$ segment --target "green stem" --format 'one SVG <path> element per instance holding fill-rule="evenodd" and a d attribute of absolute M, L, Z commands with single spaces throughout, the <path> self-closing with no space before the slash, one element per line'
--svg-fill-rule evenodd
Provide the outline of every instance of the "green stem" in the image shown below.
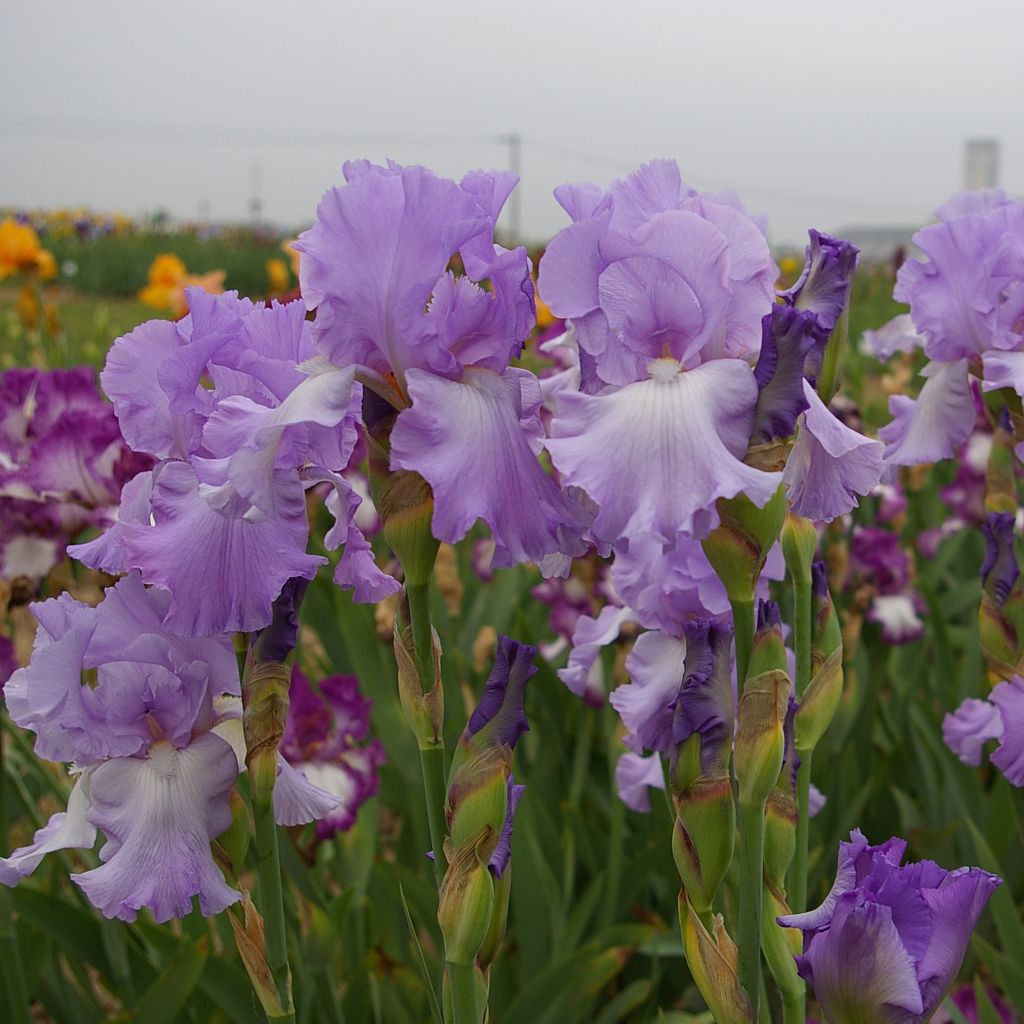
<path fill-rule="evenodd" d="M 793 577 L 794 599 L 794 638 L 796 661 L 796 695 L 801 698 L 810 682 L 812 655 L 812 584 L 810 574 L 803 578 Z"/>
<path fill-rule="evenodd" d="M 747 673 L 751 651 L 755 625 L 753 600 L 737 601 L 731 601 L 734 624 L 734 634 L 736 654 L 737 679 L 741 692 Z"/>
<path fill-rule="evenodd" d="M 439 745 L 420 750 L 420 759 L 431 843 L 434 859 L 435 876 L 439 887 L 447 865 L 444 849 L 445 826 L 444 815 L 444 807 L 446 799 L 446 780 L 445 751 L 443 746 Z"/>
<path fill-rule="evenodd" d="M 4 889 L 0 888 L 0 977 L 3 981 L 3 991 L 8 1014 L 6 1018 L 13 1024 L 31 1024 L 30 999 L 24 975 L 18 940 L 15 928 L 13 912 L 8 894 Z"/>
<path fill-rule="evenodd" d="M 764 801 L 754 805 L 740 804 L 738 809 L 739 829 L 739 929 L 738 944 L 740 979 L 747 993 L 751 1006 L 751 1021 L 757 1022 L 761 972 L 761 932 L 763 888 L 764 822 Z"/>
<path fill-rule="evenodd" d="M 295 1014 L 291 996 L 291 986 L 288 960 L 282 883 L 277 832 L 272 799 L 253 800 L 253 812 L 261 911 L 264 923 L 267 962 L 275 982 L 284 1014 L 274 1019 L 274 1024 L 294 1024 Z"/>
<path fill-rule="evenodd" d="M 798 995 L 781 992 L 783 1015 L 783 1024 L 806 1024 L 805 1008 L 806 996 L 805 991 Z"/>
<path fill-rule="evenodd" d="M 812 757 L 813 751 L 801 752 L 801 759 L 797 774 L 797 796 L 798 810 L 796 844 L 788 888 L 791 910 L 795 913 L 801 913 L 806 910 L 807 894 L 807 872 L 809 845 L 809 799 Z"/>
<path fill-rule="evenodd" d="M 419 748 L 424 792 L 436 879 L 439 886 L 447 864 L 444 852 L 445 825 L 444 810 L 446 799 L 446 761 L 443 737 L 439 737 L 436 745 Z M 435 680 L 434 671 L 433 634 L 430 609 L 430 584 L 407 584 L 406 590 L 413 643 L 413 655 L 423 692 L 429 692 L 439 680 Z"/>
<path fill-rule="evenodd" d="M 453 1024 L 480 1024 L 481 1016 L 478 1000 L 476 973 L 474 965 L 448 963 L 447 966 L 451 988 L 453 1008 Z"/>

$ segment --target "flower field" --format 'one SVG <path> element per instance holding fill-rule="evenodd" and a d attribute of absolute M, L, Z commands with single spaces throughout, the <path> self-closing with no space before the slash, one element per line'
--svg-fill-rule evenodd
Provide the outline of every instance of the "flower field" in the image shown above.
<path fill-rule="evenodd" d="M 1024 378 L 1024 205 L 996 189 L 954 194 L 903 250 L 881 261 L 809 224 L 806 251 L 779 251 L 737 194 L 695 191 L 673 161 L 654 160 L 615 180 L 558 187 L 565 225 L 543 247 L 520 247 L 496 229 L 517 176 L 473 169 L 457 182 L 421 167 L 351 161 L 299 233 L 129 219 L 90 211 L 4 211 L 0 222 L 0 1018 L 6 1022 L 193 1024 L 769 1024 L 1013 1024 L 1024 1010 L 1024 588 L 1019 572 Z"/>

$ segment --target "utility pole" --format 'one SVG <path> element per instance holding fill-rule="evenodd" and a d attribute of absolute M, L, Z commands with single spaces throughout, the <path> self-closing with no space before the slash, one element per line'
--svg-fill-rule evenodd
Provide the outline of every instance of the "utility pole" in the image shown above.
<path fill-rule="evenodd" d="M 252 162 L 250 169 L 250 175 L 251 197 L 249 206 L 251 225 L 257 228 L 262 225 L 262 166 L 261 161 L 257 159 Z"/>
<path fill-rule="evenodd" d="M 499 136 L 499 141 L 508 147 L 508 168 L 520 178 L 520 185 L 513 190 L 508 203 L 508 217 L 509 231 L 513 245 L 522 241 L 522 209 L 521 200 L 522 192 L 521 179 L 522 157 L 522 135 L 516 131 Z"/>

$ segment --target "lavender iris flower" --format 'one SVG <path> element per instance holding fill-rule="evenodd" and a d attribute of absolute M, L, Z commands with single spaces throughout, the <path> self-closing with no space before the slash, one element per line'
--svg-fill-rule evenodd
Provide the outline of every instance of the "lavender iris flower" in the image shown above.
<path fill-rule="evenodd" d="M 768 246 L 757 224 L 741 210 L 703 196 L 683 184 L 674 161 L 654 161 L 603 190 L 593 185 L 565 185 L 555 195 L 574 221 L 551 241 L 540 266 L 540 293 L 556 315 L 570 318 L 580 355 L 580 391 L 560 391 L 548 449 L 565 482 L 582 488 L 599 508 L 591 531 L 599 544 L 617 546 L 651 535 L 668 551 L 684 536 L 701 537 L 716 525 L 715 499 L 744 493 L 761 506 L 778 490 L 780 475 L 757 470 L 742 462 L 753 428 L 758 389 L 751 365 L 760 346 L 762 317 L 772 309 L 775 272 Z"/>
<path fill-rule="evenodd" d="M 367 542 L 352 521 L 359 499 L 340 473 L 349 462 L 356 440 L 358 390 L 308 366 L 316 351 L 300 304 L 256 306 L 232 293 L 213 297 L 198 289 L 187 290 L 191 313 L 180 322 L 150 321 L 115 342 L 100 380 L 114 404 L 123 434 L 131 446 L 160 460 L 153 471 L 138 475 L 124 487 L 118 521 L 98 540 L 71 549 L 75 557 L 111 573 L 138 568 L 145 580 L 171 593 L 171 626 L 184 633 L 206 635 L 259 629 L 270 621 L 272 603 L 289 578 L 311 579 L 325 559 L 307 554 L 308 528 L 304 490 L 324 481 L 334 486 L 327 503 L 339 522 L 326 539 L 328 545 L 346 544 L 334 578 L 354 590 L 358 600 L 375 600 L 398 589 L 398 584 L 375 567 Z"/>
<path fill-rule="evenodd" d="M 1009 387 L 1024 395 L 1024 213 L 1024 205 L 992 189 L 986 193 L 957 195 L 938 211 L 940 222 L 918 232 L 913 239 L 927 259 L 905 261 L 899 272 L 893 297 L 910 304 L 912 323 L 923 339 L 924 352 L 931 361 L 921 373 L 927 380 L 917 399 L 894 395 L 890 400 L 891 423 L 880 434 L 887 443 L 886 461 L 899 466 L 947 459 L 970 434 L 975 418 L 968 377 L 970 367 L 982 364 L 982 387 L 987 390 Z"/>
<path fill-rule="evenodd" d="M 226 638 L 184 638 L 170 630 L 169 594 L 146 587 L 134 572 L 107 591 L 103 602 L 94 609 L 65 595 L 31 606 L 39 625 L 32 663 L 14 672 L 3 690 L 11 720 L 36 733 L 35 753 L 48 760 L 73 763 L 77 777 L 66 811 L 55 814 L 29 845 L 0 860 L 0 883 L 12 885 L 33 872 L 47 853 L 70 848 L 92 849 L 98 829 L 107 839 L 100 851 L 101 866 L 71 876 L 104 915 L 130 921 L 146 906 L 160 922 L 188 914 L 197 895 L 203 914 L 216 914 L 241 897 L 225 881 L 210 852 L 210 843 L 231 824 L 229 797 L 242 760 L 240 685 L 234 651 Z M 311 810 L 304 822 L 332 809 L 338 801 L 300 778 L 290 794 Z M 92 673 L 95 685 L 82 685 L 82 671 Z"/>
<path fill-rule="evenodd" d="M 279 750 L 288 763 L 316 787 L 335 796 L 341 803 L 316 822 L 316 837 L 322 840 L 352 828 L 361 805 L 377 793 L 379 785 L 379 767 L 387 761 L 383 747 L 376 737 L 365 743 L 369 733 L 371 701 L 360 696 L 357 679 L 349 676 L 331 676 L 320 680 L 316 690 L 298 666 L 292 668 L 289 715 Z"/>
<path fill-rule="evenodd" d="M 857 829 L 848 843 L 841 843 L 836 882 L 822 906 L 808 913 L 779 917 L 779 924 L 804 931 L 804 953 L 796 958 L 799 972 L 811 985 L 826 1018 L 836 1024 L 923 1024 L 931 1018 L 959 969 L 974 927 L 1000 878 L 974 867 L 947 871 L 929 860 L 900 866 L 907 843 L 895 837 L 879 847 L 871 846 Z"/>
<path fill-rule="evenodd" d="M 944 741 L 963 763 L 978 766 L 981 761 L 981 755 L 985 742 L 997 739 L 998 745 L 990 759 L 1013 786 L 1024 787 L 1024 679 L 1015 675 L 1011 680 L 1002 682 L 995 686 L 987 700 L 968 698 L 954 713 L 945 715 L 942 728 Z"/>
<path fill-rule="evenodd" d="M 122 486 L 140 471 L 149 468 L 153 460 L 129 451 L 122 438 L 112 406 L 100 396 L 91 367 L 56 370 L 10 369 L 0 376 L 0 577 L 10 580 L 22 576 L 37 580 L 46 575 L 63 556 L 67 544 L 77 534 L 90 527 L 107 527 L 113 521 Z"/>
<path fill-rule="evenodd" d="M 364 161 L 345 165 L 346 185 L 327 192 L 318 209 L 318 222 L 295 243 L 302 255 L 300 277 L 305 302 L 317 311 L 313 337 L 327 361 L 325 372 L 341 381 L 357 377 L 400 411 L 390 435 L 391 468 L 417 471 L 434 491 L 433 535 L 442 540 L 457 543 L 480 518 L 490 526 L 495 542 L 494 566 L 534 561 L 549 575 L 566 574 L 570 557 L 586 550 L 581 536 L 589 518 L 542 469 L 536 458 L 544 444 L 541 386 L 532 372 L 509 366 L 534 325 L 533 289 L 526 249 L 506 250 L 493 243 L 494 224 L 517 178 L 509 173 L 475 171 L 456 184 L 421 167 L 375 166 Z M 456 277 L 448 268 L 457 253 L 466 271 Z"/>

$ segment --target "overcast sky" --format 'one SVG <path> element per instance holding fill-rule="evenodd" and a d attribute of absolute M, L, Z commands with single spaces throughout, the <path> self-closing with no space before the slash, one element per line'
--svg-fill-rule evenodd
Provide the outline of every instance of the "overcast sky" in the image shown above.
<path fill-rule="evenodd" d="M 1007 0 L 864 0 L 841 4 L 823 0 L 685 0 L 473 3 L 448 0 L 339 0 L 112 2 L 104 0 L 0 1 L 0 206 L 82 205 L 134 214 L 159 208 L 193 218 L 206 202 L 214 219 L 244 219 L 256 191 L 268 219 L 291 226 L 307 224 L 324 189 L 339 180 L 342 161 L 360 156 L 425 164 L 456 178 L 472 167 L 507 166 L 506 133 L 522 134 L 522 219 L 528 237 L 547 238 L 566 222 L 550 191 L 564 180 L 606 181 L 655 156 L 677 157 L 687 181 L 702 189 L 736 188 L 751 210 L 768 213 L 775 242 L 801 242 L 809 225 L 828 230 L 852 224 L 916 224 L 962 183 L 964 140 L 992 136 L 1001 142 L 1000 184 L 1024 194 L 1024 3 Z"/>

